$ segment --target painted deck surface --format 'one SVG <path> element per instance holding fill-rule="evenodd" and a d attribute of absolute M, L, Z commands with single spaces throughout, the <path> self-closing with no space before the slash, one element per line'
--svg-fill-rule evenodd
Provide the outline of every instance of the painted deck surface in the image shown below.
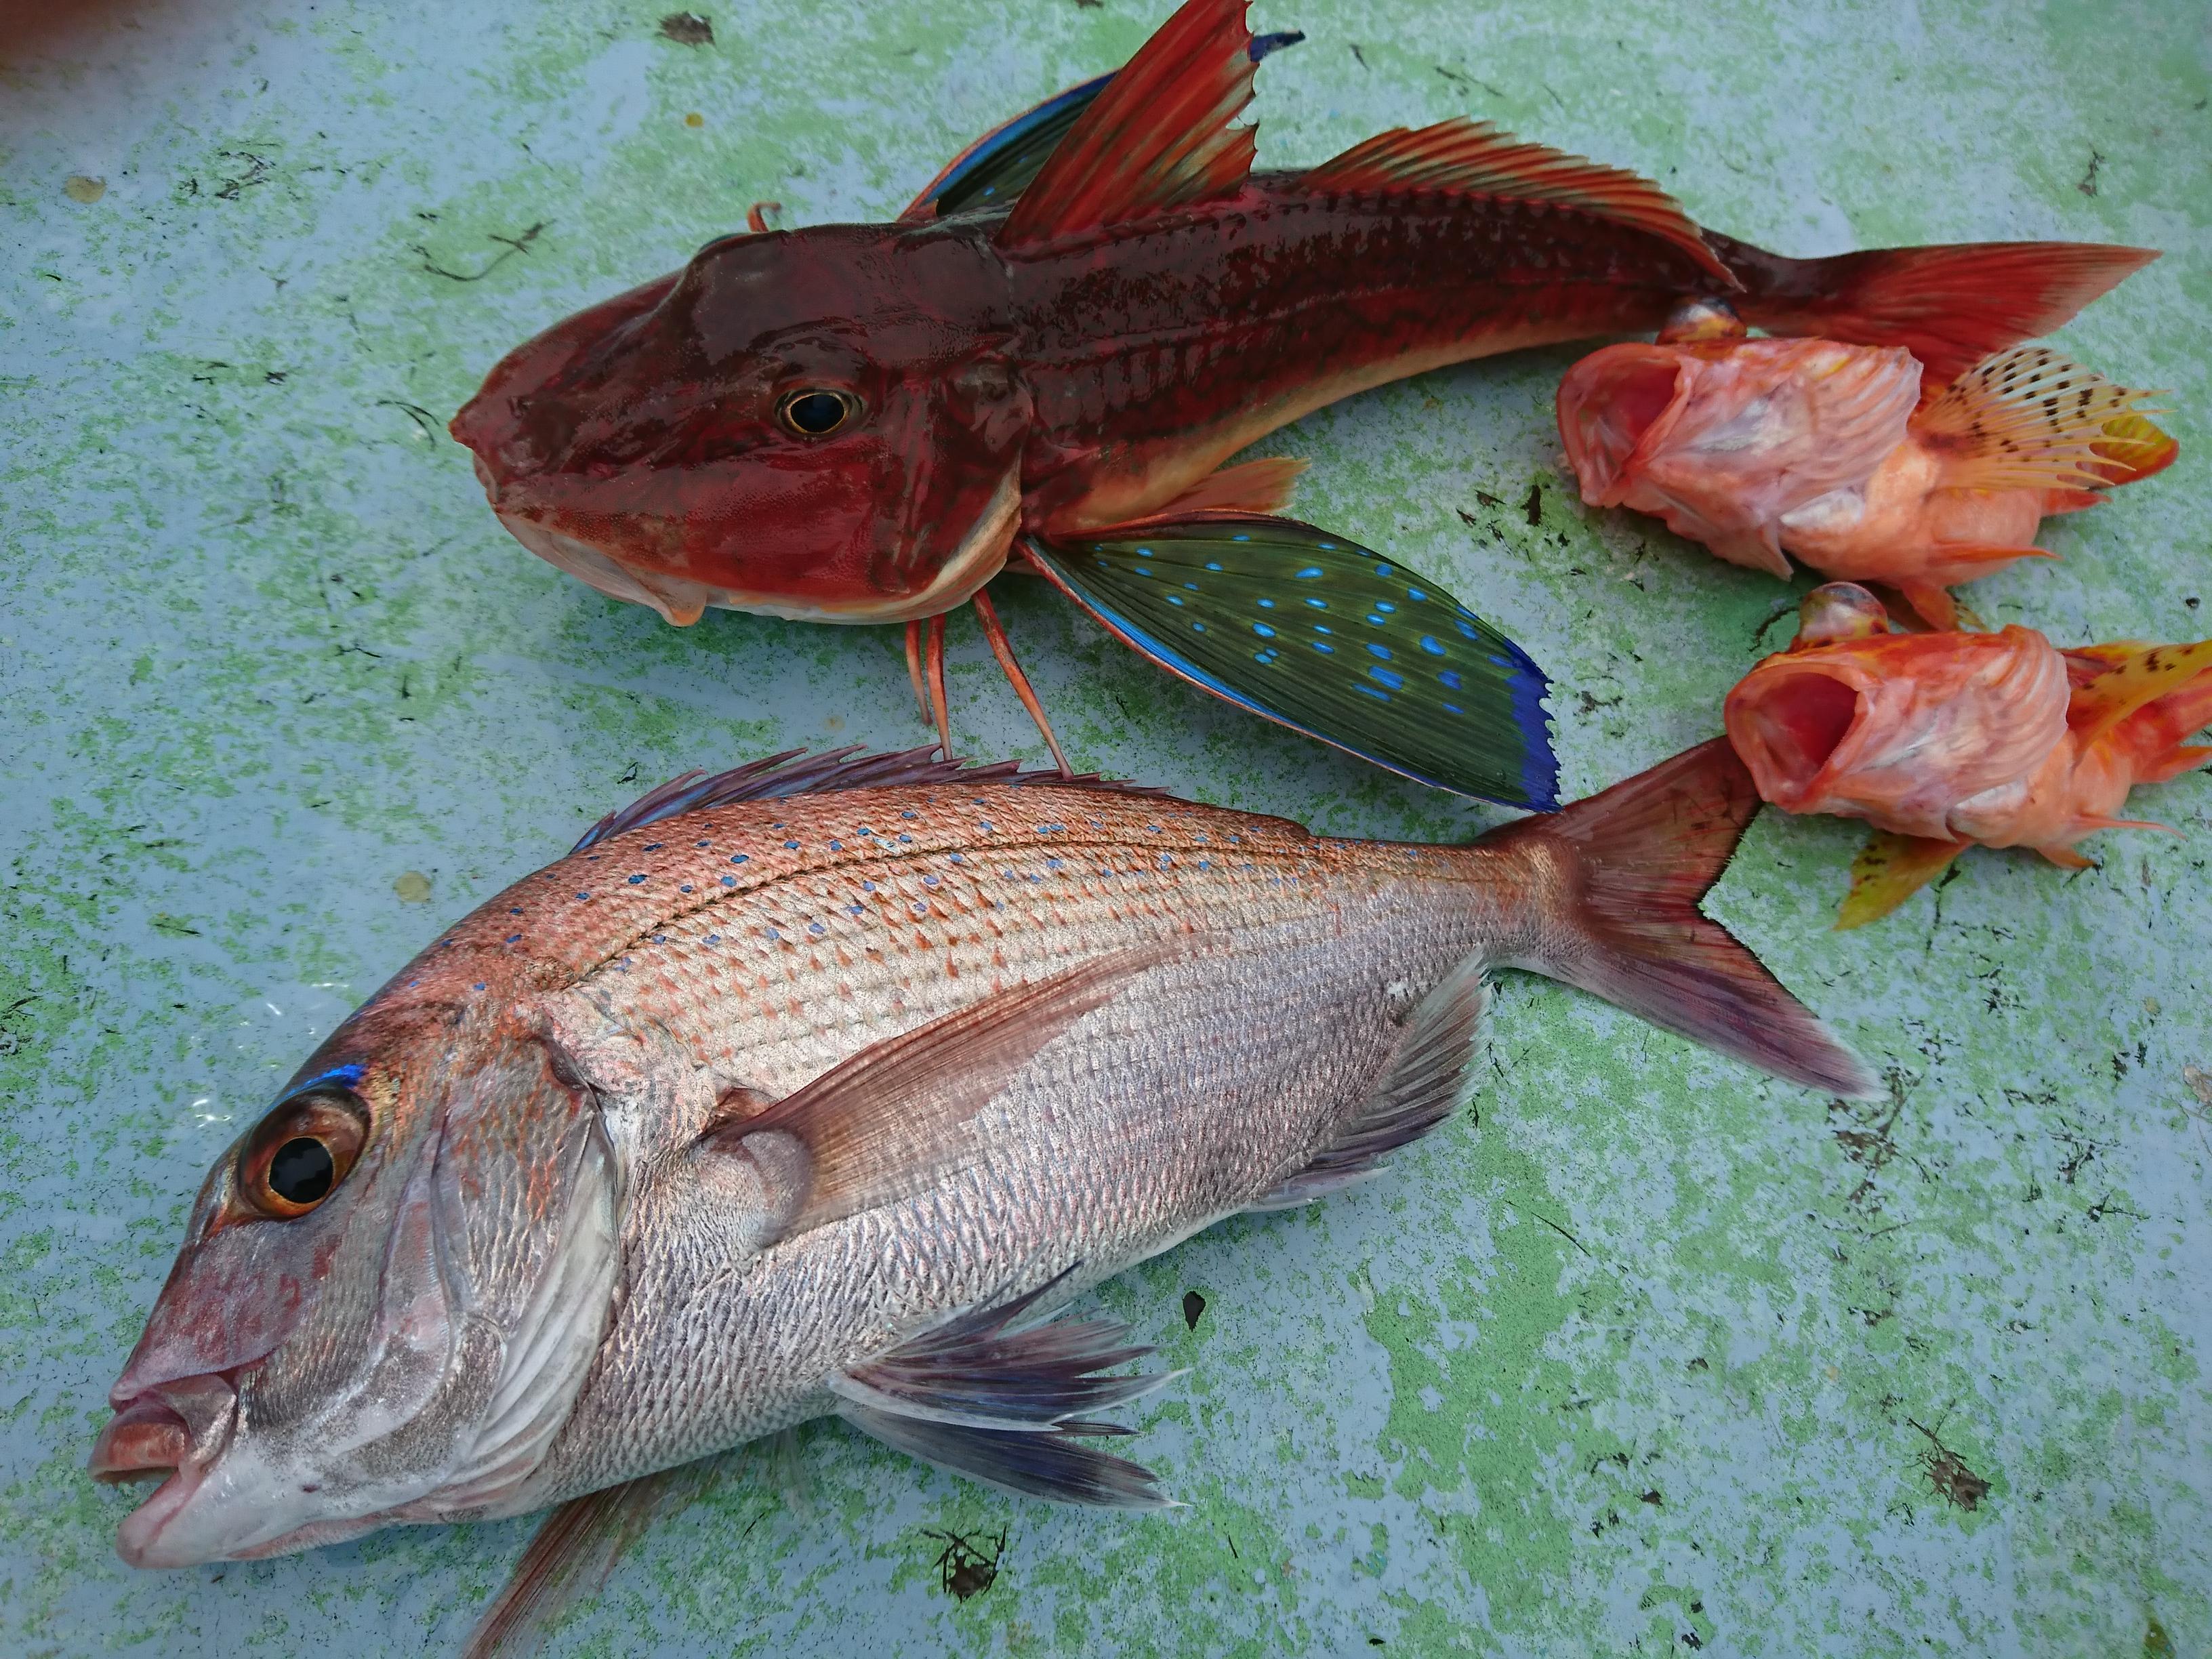
<path fill-rule="evenodd" d="M 1114 0 L 937 0 L 836 8 L 775 0 L 709 9 L 711 43 L 670 39 L 664 0 L 443 0 L 434 7 L 280 0 L 144 0 L 0 37 L 0 1627 L 11 1655 L 449 1652 L 520 1551 L 530 1523 L 403 1531 L 270 1563 L 141 1575 L 111 1553 L 131 1494 L 90 1483 L 82 1460 L 205 1168 L 319 1036 L 447 920 L 566 848 L 584 823 L 668 774 L 787 747 L 919 743 L 896 635 L 717 614 L 683 632 L 563 578 L 499 531 L 443 422 L 507 347 L 586 301 L 662 272 L 767 198 L 793 223 L 887 217 L 978 130 L 1127 56 L 1165 8 Z M 708 1498 L 652 1534 L 553 1645 L 560 1654 L 1352 1654 L 2196 1655 L 2212 1652 L 2211 780 L 2192 775 L 2136 800 L 2179 836 L 2109 835 L 2084 874 L 1988 853 L 1881 926 L 1831 934 L 1857 830 L 1763 817 L 1711 906 L 1893 1079 L 1888 1103 L 1851 1109 L 1755 1078 L 1562 988 L 1507 977 L 1476 1106 L 1355 1195 L 1218 1228 L 1097 1294 L 1189 1376 L 1143 1406 L 1138 1451 L 1189 1507 L 1136 1520 L 1012 1501 L 817 1425 L 792 1475 L 738 1459 Z M 1658 176 L 1705 222 L 1794 253 L 1905 241 L 2038 236 L 2147 243 L 2168 256 L 2066 331 L 2063 343 L 2121 380 L 2172 388 L 2184 459 L 2169 474 L 2047 532 L 2061 556 L 1974 587 L 1981 614 L 2077 641 L 2212 634 L 2212 39 L 2200 1 L 1438 5 L 1416 0 L 1263 0 L 1255 23 L 1310 34 L 1260 74 L 1262 164 L 1314 161 L 1382 127 L 1466 112 Z M 1433 374 L 1320 412 L 1266 447 L 1313 460 L 1295 510 L 1448 580 L 1552 671 L 1565 793 L 1582 793 L 1711 733 L 1724 688 L 1787 634 L 1793 593 L 1563 488 L 1548 410 L 1564 351 Z M 1008 624 L 1079 763 L 1344 833 L 1464 836 L 1501 815 L 1399 783 L 1170 683 L 1042 592 L 1007 597 Z M 975 754 L 1042 754 L 968 620 L 952 629 L 957 728 Z M 1007 1531 L 995 1583 L 964 1603 L 946 1593 L 930 1531 Z"/>

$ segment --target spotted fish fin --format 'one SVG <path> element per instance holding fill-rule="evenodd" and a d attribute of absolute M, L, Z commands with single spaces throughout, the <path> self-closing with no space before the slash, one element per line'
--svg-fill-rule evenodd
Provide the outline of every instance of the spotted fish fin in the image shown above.
<path fill-rule="evenodd" d="M 2142 708 L 2186 687 L 2212 671 L 2212 640 L 2193 643 L 2139 647 L 2099 676 L 2075 687 L 2070 694 L 2068 722 L 2077 744 L 2083 751 Z"/>
<path fill-rule="evenodd" d="M 1255 128 L 1231 125 L 1251 99 L 1255 64 L 1255 40 L 1245 21 L 1246 0 L 1186 0 L 1080 115 L 1021 195 L 996 238 L 1000 247 L 1010 251 L 1230 194 L 1242 185 L 1255 157 Z"/>
<path fill-rule="evenodd" d="M 1023 771 L 1018 761 L 981 764 L 944 759 L 933 745 L 899 751 L 869 753 L 852 745 L 811 757 L 794 749 L 711 775 L 691 770 L 654 788 L 629 805 L 599 819 L 570 850 L 578 852 L 617 834 L 690 811 L 750 801 L 860 789 L 949 783 L 1039 784 L 1148 794 L 1158 790 L 1085 774 L 1070 777 L 1053 769 Z"/>
<path fill-rule="evenodd" d="M 1023 1065 L 1079 1018 L 1111 1000 L 1132 977 L 1167 957 L 1165 947 L 1145 946 L 1108 953 L 1044 980 L 1012 987 L 854 1054 L 766 1109 L 732 1116 L 707 1127 L 699 1146 L 752 1164 L 775 1212 L 769 1235 L 784 1238 L 915 1194 L 981 1153 L 975 1115 Z"/>
<path fill-rule="evenodd" d="M 1181 1375 L 1174 1372 L 1111 1376 L 1097 1374 L 1152 1354 L 1152 1347 L 1127 1344 L 1127 1328 L 1116 1322 L 1060 1320 L 1015 1328 L 1027 1316 L 1063 1297 L 1073 1267 L 1025 1294 L 980 1307 L 917 1334 L 832 1380 L 830 1387 L 842 1400 L 875 1411 L 935 1423 L 1027 1432 L 1061 1430 L 1089 1413 L 1110 1409 L 1150 1393 Z"/>
<path fill-rule="evenodd" d="M 1358 1182 L 1379 1170 L 1385 1158 L 1442 1125 L 1457 1103 L 1488 999 L 1486 962 L 1478 956 L 1464 963 L 1435 988 L 1413 1012 L 1388 1073 L 1356 1116 L 1306 1167 L 1249 1206 L 1255 1211 L 1293 1208 Z"/>
<path fill-rule="evenodd" d="M 1439 586 L 1356 544 L 1291 520 L 1218 513 L 1095 532 L 1054 545 L 1029 537 L 1024 550 L 1040 571 L 1123 642 L 1181 678 L 1237 705 L 1425 783 L 1522 807 L 1548 808 L 1554 801 L 1558 771 L 1543 708 L 1547 678 L 1522 650 Z"/>
<path fill-rule="evenodd" d="M 598 1594 L 623 1556 L 659 1518 L 676 1513 L 705 1493 L 721 1468 L 723 1459 L 716 1455 L 606 1488 L 559 1505 L 540 1524 L 506 1584 L 482 1613 L 463 1650 L 463 1659 L 519 1659 L 534 1652 L 568 1611 Z"/>
<path fill-rule="evenodd" d="M 1032 182 L 1061 139 L 1115 77 L 1112 71 L 1090 79 L 1042 102 L 982 136 L 946 166 L 899 216 L 901 222 L 924 222 L 963 211 L 1006 207 Z M 1248 51 L 1255 64 L 1274 51 L 1300 42 L 1304 34 L 1292 31 L 1255 37 Z"/>
<path fill-rule="evenodd" d="M 2022 345 L 1988 357 L 1960 376 L 1915 416 L 1911 426 L 1920 443 L 1941 459 L 1943 486 L 1964 489 L 2093 489 L 2109 485 L 2111 470 L 2141 477 L 2130 467 L 2116 467 L 2106 452 L 2118 447 L 2125 454 L 2154 462 L 2165 434 L 2143 419 L 2142 402 L 2160 394 L 2130 390 L 2039 345 Z M 2148 428 L 2148 437 L 2129 426 L 2117 440 L 2107 428 L 2131 416 Z"/>
<path fill-rule="evenodd" d="M 1912 836 L 1884 830 L 1874 830 L 1852 864 L 1851 884 L 1834 925 L 1838 931 L 1853 930 L 1889 914 L 1945 871 L 1968 843 Z"/>
<path fill-rule="evenodd" d="M 1734 289 L 1738 279 L 1715 253 L 1678 202 L 1655 183 L 1637 174 L 1522 139 L 1486 123 L 1457 116 L 1420 130 L 1394 129 L 1376 135 L 1308 172 L 1303 183 L 1316 193 L 1425 192 L 1535 202 L 1646 232 L 1676 246 L 1705 270 Z"/>

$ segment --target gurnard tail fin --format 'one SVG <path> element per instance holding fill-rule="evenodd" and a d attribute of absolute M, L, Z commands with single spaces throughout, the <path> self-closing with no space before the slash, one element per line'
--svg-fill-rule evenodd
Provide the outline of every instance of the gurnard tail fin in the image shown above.
<path fill-rule="evenodd" d="M 1855 344 L 1906 347 L 1924 365 L 1923 386 L 1938 391 L 1990 354 L 2057 329 L 2087 304 L 2159 256 L 2152 250 L 2108 245 L 2029 242 L 1968 244 L 1863 251 L 1813 259 L 1790 259 L 1708 230 L 1705 238 L 1744 287 L 1729 300 L 1747 322 L 1778 335 L 1822 337 Z"/>
<path fill-rule="evenodd" d="M 1595 993 L 1654 1024 L 1805 1086 L 1849 1097 L 1871 1097 L 1881 1091 L 1869 1071 L 1726 929 L 1701 915 L 1698 902 L 1720 876 L 1760 802 L 1749 773 L 1724 738 L 1712 740 L 1553 814 L 1516 821 L 1484 837 L 1477 845 L 1516 848 L 1541 862 L 1557 906 L 1537 932 L 1537 943 L 1509 962 Z"/>

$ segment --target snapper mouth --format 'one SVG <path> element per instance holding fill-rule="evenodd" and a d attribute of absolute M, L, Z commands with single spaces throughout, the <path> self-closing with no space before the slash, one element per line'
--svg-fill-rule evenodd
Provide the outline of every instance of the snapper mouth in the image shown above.
<path fill-rule="evenodd" d="M 106 1485 L 158 1479 L 160 1485 L 121 1522 L 117 1536 L 117 1552 L 127 1564 L 143 1568 L 191 1565 L 198 1557 L 173 1556 L 162 1547 L 161 1533 L 198 1491 L 210 1468 L 229 1445 L 236 1421 L 235 1374 L 208 1374 L 171 1379 L 116 1405 L 114 1417 L 100 1430 L 88 1462 L 88 1473 Z"/>

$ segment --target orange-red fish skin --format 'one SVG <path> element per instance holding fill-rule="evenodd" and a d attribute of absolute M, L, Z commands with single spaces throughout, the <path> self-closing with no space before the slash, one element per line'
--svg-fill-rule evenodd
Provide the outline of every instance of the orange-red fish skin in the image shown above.
<path fill-rule="evenodd" d="M 1864 818 L 1876 828 L 1917 837 L 2034 848 L 2058 863 L 2078 864 L 2072 845 L 2099 830 L 2138 823 L 2118 817 L 2136 784 L 2163 781 L 2212 754 L 2183 741 L 2212 720 L 2212 666 L 2111 722 L 2100 724 L 2096 696 L 2080 694 L 2146 650 L 2131 641 L 2061 653 L 2039 632 L 2014 626 L 1996 634 L 1947 632 L 1826 639 L 1768 657 L 1731 691 L 1725 705 L 1727 732 L 1765 799 L 1785 810 Z"/>
<path fill-rule="evenodd" d="M 1979 409 L 2002 418 L 2001 398 L 2039 368 L 2068 387 L 2094 384 L 2106 402 L 2137 398 L 2041 352 L 1995 357 L 1954 388 L 1950 422 L 1923 399 L 1920 364 L 1906 351 L 1814 339 L 1728 339 L 1616 345 L 1591 355 L 1571 368 L 1558 394 L 1559 424 L 1587 503 L 1647 511 L 1729 562 L 1788 574 L 1787 554 L 1833 578 L 1933 590 L 1991 574 L 2023 557 L 2049 556 L 2033 545 L 2042 516 L 2094 506 L 2102 495 L 2079 483 L 1979 488 L 1978 479 L 2034 447 L 2014 438 L 2003 448 L 1965 422 Z M 2091 454 L 2072 447 L 2075 471 L 2118 484 L 2148 477 L 2172 462 L 2179 447 L 2138 414 L 2116 418 Z"/>

